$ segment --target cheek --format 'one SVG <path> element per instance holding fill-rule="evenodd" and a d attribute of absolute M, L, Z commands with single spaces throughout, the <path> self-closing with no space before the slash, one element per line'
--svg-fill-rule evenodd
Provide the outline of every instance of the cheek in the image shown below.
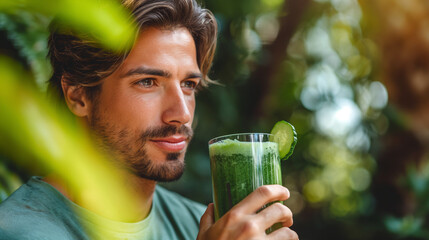
<path fill-rule="evenodd" d="M 125 126 L 129 128 L 141 128 L 145 126 L 150 126 L 154 125 L 153 121 L 159 118 L 159 104 L 157 100 L 148 96 L 144 96 L 136 94 L 123 94 L 115 93 L 108 97 L 103 104 L 104 112 L 109 115 L 109 119 L 111 119 L 117 123 Z"/>
<path fill-rule="evenodd" d="M 121 106 L 121 112 L 124 116 L 121 116 L 125 121 L 130 122 L 134 125 L 138 126 L 138 128 L 145 128 L 151 126 L 157 125 L 155 121 L 160 119 L 160 105 L 156 99 L 149 99 L 146 97 L 142 97 L 140 96 L 129 101 L 126 106 Z"/>
<path fill-rule="evenodd" d="M 193 98 L 189 98 L 187 101 L 188 110 L 189 110 L 191 117 L 189 123 L 188 121 L 188 126 L 192 126 L 195 113 L 196 102 L 195 97 L 191 97 Z"/>
<path fill-rule="evenodd" d="M 187 101 L 187 105 L 190 112 L 193 118 L 194 115 L 196 103 L 195 97 L 193 95 L 191 98 L 190 96 L 188 100 Z"/>

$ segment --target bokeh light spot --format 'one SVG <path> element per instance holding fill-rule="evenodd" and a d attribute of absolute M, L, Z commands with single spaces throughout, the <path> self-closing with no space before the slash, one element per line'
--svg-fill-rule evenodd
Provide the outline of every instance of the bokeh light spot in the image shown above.
<path fill-rule="evenodd" d="M 313 202 L 314 203 L 319 202 L 325 199 L 327 195 L 327 191 L 326 186 L 319 181 L 313 180 L 305 184 L 303 190 L 304 195 L 309 202 Z"/>
<path fill-rule="evenodd" d="M 350 184 L 353 190 L 358 191 L 363 191 L 367 189 L 371 181 L 371 176 L 367 169 L 361 168 L 355 168 L 357 169 L 353 169 L 350 176 Z"/>
<path fill-rule="evenodd" d="M 371 95 L 371 99 L 370 103 L 371 107 L 375 108 L 376 109 L 382 109 L 387 105 L 388 99 L 388 94 L 386 89 L 384 85 L 381 83 L 377 81 L 374 81 L 373 83 L 372 81 L 369 87 L 369 91 Z"/>

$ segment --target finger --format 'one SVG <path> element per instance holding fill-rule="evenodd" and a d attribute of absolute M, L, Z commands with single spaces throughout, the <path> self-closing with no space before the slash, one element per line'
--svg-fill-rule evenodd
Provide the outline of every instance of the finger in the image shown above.
<path fill-rule="evenodd" d="M 232 209 L 239 211 L 243 211 L 243 213 L 251 214 L 261 209 L 265 204 L 276 201 L 283 201 L 289 198 L 290 194 L 288 189 L 280 185 L 265 185 L 258 188 L 239 203 Z"/>
<path fill-rule="evenodd" d="M 255 220 L 262 226 L 266 229 L 272 226 L 273 224 L 278 223 L 282 223 L 282 226 L 287 227 L 288 227 L 292 226 L 293 222 L 293 215 L 290 209 L 284 205 L 278 202 L 271 205 L 260 212 L 256 215 L 256 219 Z"/>
<path fill-rule="evenodd" d="M 207 208 L 200 220 L 200 232 L 204 232 L 214 224 L 214 207 L 213 203 L 210 203 Z"/>
<path fill-rule="evenodd" d="M 280 239 L 285 240 L 298 240 L 299 238 L 296 232 L 287 227 L 283 227 L 273 232 L 267 236 L 267 239 L 274 240 Z"/>

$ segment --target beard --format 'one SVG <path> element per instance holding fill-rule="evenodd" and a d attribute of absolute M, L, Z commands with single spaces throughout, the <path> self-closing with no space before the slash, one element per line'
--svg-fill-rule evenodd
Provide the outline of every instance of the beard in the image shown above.
<path fill-rule="evenodd" d="M 161 138 L 168 137 L 175 134 L 181 134 L 187 138 L 187 144 L 191 140 L 193 133 L 192 129 L 184 125 L 178 127 L 174 125 L 167 125 L 156 127 L 152 127 L 139 131 L 132 131 L 125 127 L 120 127 L 101 119 L 104 119 L 96 109 L 93 113 L 90 125 L 96 136 L 97 142 L 100 148 L 105 151 L 114 155 L 115 162 L 119 167 L 124 169 L 141 178 L 162 182 L 168 182 L 178 180 L 183 174 L 185 167 L 184 156 L 185 152 L 164 153 L 163 159 L 154 159 L 149 156 L 147 142 L 152 138 Z"/>

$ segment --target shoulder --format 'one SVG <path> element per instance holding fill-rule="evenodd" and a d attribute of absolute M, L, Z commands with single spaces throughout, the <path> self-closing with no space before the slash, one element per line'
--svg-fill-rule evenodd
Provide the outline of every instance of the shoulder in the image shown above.
<path fill-rule="evenodd" d="M 29 182 L 23 185 L 5 200 L 0 205 L 0 239 L 6 239 L 3 237 L 7 235 L 7 239 L 71 239 L 73 229 L 80 229 L 80 226 L 76 220 L 71 210 L 66 203 L 63 196 L 56 192 L 46 183 L 40 183 L 41 179 L 32 178 Z M 13 235 L 15 238 L 8 238 Z"/>
<path fill-rule="evenodd" d="M 156 186 L 156 192 L 155 197 L 157 197 L 159 202 L 160 203 L 161 203 L 163 207 L 167 207 L 170 208 L 174 206 L 174 209 L 181 212 L 188 212 L 193 215 L 196 215 L 199 219 L 205 211 L 206 207 L 202 204 L 184 197 L 177 193 L 166 189 L 160 186 Z"/>
<path fill-rule="evenodd" d="M 158 227 L 162 226 L 161 232 L 165 235 L 159 239 L 196 239 L 199 229 L 199 225 L 200 219 L 206 208 L 206 206 L 186 198 L 174 192 L 168 190 L 157 185 L 153 203 L 153 214 L 157 221 L 159 221 Z"/>

